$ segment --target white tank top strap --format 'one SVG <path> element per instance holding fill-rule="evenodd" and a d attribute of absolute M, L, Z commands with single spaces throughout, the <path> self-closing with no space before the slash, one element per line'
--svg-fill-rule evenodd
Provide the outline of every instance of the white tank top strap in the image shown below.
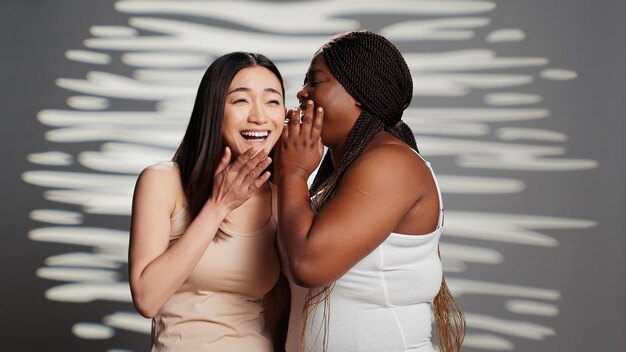
<path fill-rule="evenodd" d="M 442 195 L 440 187 L 436 176 L 431 166 L 431 164 L 420 155 L 419 152 L 411 148 L 410 149 L 426 164 L 430 171 L 436 186 L 437 191 L 438 195 L 439 204 L 440 212 L 438 220 L 437 228 L 441 228 L 443 226 L 444 222 L 444 211 L 442 199 Z"/>

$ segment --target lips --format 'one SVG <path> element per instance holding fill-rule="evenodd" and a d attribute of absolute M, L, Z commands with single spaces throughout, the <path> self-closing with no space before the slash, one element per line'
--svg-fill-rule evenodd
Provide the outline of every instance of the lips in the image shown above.
<path fill-rule="evenodd" d="M 248 141 L 264 141 L 268 137 L 270 132 L 268 131 L 244 131 L 240 132 L 241 136 Z"/>

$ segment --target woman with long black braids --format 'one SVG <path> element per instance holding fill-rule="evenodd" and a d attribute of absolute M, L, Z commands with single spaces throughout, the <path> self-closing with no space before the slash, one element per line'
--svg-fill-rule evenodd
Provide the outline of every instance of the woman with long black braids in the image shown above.
<path fill-rule="evenodd" d="M 443 223 L 443 207 L 440 191 L 429 163 L 420 157 L 412 131 L 401 120 L 403 112 L 411 103 L 413 86 L 410 71 L 398 49 L 382 36 L 366 31 L 343 33 L 329 40 L 313 58 L 302 89 L 298 94 L 301 108 L 288 112 L 289 121 L 280 140 L 277 172 L 278 184 L 279 243 L 291 285 L 292 303 L 286 351 L 435 351 L 430 335 L 435 324 L 439 351 L 459 351 L 464 336 L 465 324 L 460 308 L 450 293 L 444 280 L 438 250 Z M 311 187 L 307 190 L 307 180 L 321 161 L 321 165 Z M 322 161 L 323 144 L 328 150 Z"/>

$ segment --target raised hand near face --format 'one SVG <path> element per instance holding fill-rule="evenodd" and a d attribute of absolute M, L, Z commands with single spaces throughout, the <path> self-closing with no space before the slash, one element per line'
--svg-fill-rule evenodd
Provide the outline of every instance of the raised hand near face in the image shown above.
<path fill-rule="evenodd" d="M 320 138 L 323 122 L 323 109 L 320 107 L 315 108 L 312 100 L 307 101 L 302 121 L 300 121 L 300 109 L 289 110 L 287 113 L 287 122 L 282 132 L 281 138 L 277 145 L 278 151 L 278 167 L 284 171 L 289 169 L 289 172 L 296 172 L 308 178 L 318 166 L 323 156 L 323 145 Z"/>
<path fill-rule="evenodd" d="M 262 172 L 271 164 L 271 159 L 266 150 L 255 150 L 251 148 L 238 157 L 234 162 L 230 162 L 232 156 L 230 148 L 226 147 L 224 154 L 216 171 L 213 187 L 213 191 L 211 199 L 216 202 L 221 203 L 231 210 L 235 209 L 241 205 L 252 196 L 252 194 L 264 184 L 270 177 L 270 172 Z"/>

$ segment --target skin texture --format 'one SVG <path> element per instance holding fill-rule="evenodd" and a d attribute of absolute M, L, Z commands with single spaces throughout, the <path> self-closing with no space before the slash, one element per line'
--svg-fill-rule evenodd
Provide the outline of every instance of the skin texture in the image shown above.
<path fill-rule="evenodd" d="M 173 163 L 162 163 L 148 167 L 139 176 L 134 192 L 129 253 L 129 279 L 133 301 L 139 313 L 146 317 L 153 317 L 167 300 L 171 297 L 190 274 L 212 241 L 220 225 L 226 217 L 234 224 L 258 228 L 267 221 L 271 211 L 268 206 L 271 198 L 271 192 L 267 183 L 269 172 L 263 172 L 271 163 L 268 153 L 280 135 L 284 119 L 284 108 L 280 82 L 270 71 L 262 67 L 244 68 L 233 78 L 225 104 L 223 135 L 226 146 L 222 159 L 216 172 L 212 195 L 181 237 L 170 246 L 170 217 L 185 205 L 185 198 L 177 166 Z M 246 142 L 240 133 L 245 130 L 262 130 L 270 132 L 268 138 L 262 142 Z M 267 217 L 252 220 L 248 215 L 251 208 L 264 209 Z"/>
<path fill-rule="evenodd" d="M 321 161 L 320 140 L 329 148 L 335 165 L 341 160 L 347 136 L 360 111 L 359 104 L 343 88 L 331 73 L 322 56 L 318 55 L 312 61 L 305 85 L 298 95 L 306 110 L 301 125 L 297 118 L 291 119 L 283 131 L 279 147 L 277 167 L 278 178 L 279 242 L 288 259 L 289 274 L 299 285 L 307 287 L 323 287 L 335 281 L 383 242 L 391 232 L 413 235 L 427 234 L 435 230 L 439 213 L 438 194 L 432 175 L 423 160 L 403 142 L 384 131 L 378 133 L 355 162 L 349 167 L 339 184 L 335 195 L 316 215 L 311 208 L 306 181 Z M 287 117 L 296 116 L 300 111 L 290 112 Z"/>

